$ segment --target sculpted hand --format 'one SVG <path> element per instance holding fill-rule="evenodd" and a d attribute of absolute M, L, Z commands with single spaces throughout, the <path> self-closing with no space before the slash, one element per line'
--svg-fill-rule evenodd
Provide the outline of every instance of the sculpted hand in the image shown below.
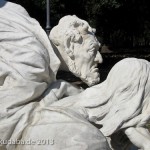
<path fill-rule="evenodd" d="M 125 133 L 131 142 L 136 146 L 142 149 L 143 150 L 149 150 L 150 148 L 150 134 L 147 129 L 141 127 L 137 128 L 129 127 L 131 128 L 127 128 L 125 131 Z"/>

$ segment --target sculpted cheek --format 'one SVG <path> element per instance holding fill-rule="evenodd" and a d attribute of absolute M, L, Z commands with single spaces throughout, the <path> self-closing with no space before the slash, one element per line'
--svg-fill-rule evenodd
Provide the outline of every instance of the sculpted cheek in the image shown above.
<path fill-rule="evenodd" d="M 90 57 L 84 57 L 83 59 L 83 63 L 89 63 L 90 59 Z"/>

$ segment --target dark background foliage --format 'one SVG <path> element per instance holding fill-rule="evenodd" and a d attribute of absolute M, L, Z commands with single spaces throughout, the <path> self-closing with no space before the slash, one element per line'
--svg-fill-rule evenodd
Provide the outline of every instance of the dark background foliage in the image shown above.
<path fill-rule="evenodd" d="M 131 52 L 136 50 L 145 52 L 149 52 L 150 40 L 150 0 L 50 0 L 51 16 L 51 27 L 55 26 L 58 22 L 59 19 L 65 15 L 74 14 L 83 19 L 88 21 L 92 27 L 95 27 L 97 31 L 97 36 L 103 45 L 107 45 L 111 50 L 116 51 L 131 51 Z M 26 8 L 30 15 L 35 18 L 39 21 L 43 28 L 45 28 L 46 16 L 46 0 L 9 0 L 19 4 Z"/>

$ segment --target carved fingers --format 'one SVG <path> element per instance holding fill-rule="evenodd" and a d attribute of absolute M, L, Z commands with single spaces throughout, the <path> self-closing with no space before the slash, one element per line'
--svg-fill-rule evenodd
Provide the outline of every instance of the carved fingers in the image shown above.
<path fill-rule="evenodd" d="M 131 128 L 127 128 L 125 131 L 125 133 L 131 142 L 136 146 L 142 149 L 142 150 L 146 150 L 150 149 L 150 134 L 147 130 L 147 129 L 141 127 L 139 128 L 129 127 Z"/>

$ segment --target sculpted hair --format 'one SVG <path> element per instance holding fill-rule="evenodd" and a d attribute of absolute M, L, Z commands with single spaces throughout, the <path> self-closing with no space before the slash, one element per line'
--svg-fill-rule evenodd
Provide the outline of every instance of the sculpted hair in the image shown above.
<path fill-rule="evenodd" d="M 97 91 L 96 96 L 91 98 L 92 99 L 91 103 L 88 98 L 88 106 L 86 106 L 91 118 L 96 116 L 96 119 L 92 122 L 102 125 L 101 131 L 105 136 L 109 136 L 123 128 L 134 126 L 143 126 L 147 123 L 150 118 L 150 63 L 146 60 L 131 58 L 127 58 L 117 63 L 111 70 L 106 80 L 101 84 L 91 88 L 89 91 L 92 90 Z"/>
<path fill-rule="evenodd" d="M 93 27 L 92 29 L 87 22 L 78 18 L 77 16 L 73 15 L 74 16 L 69 15 L 67 16 L 66 16 L 60 19 L 60 20 L 57 26 L 54 27 L 51 31 L 49 36 L 51 41 L 57 46 L 61 45 L 65 45 L 67 40 L 67 43 L 68 45 L 68 42 L 73 41 L 73 42 L 77 42 L 82 39 L 81 33 L 84 34 L 88 33 L 89 32 L 93 33 L 94 35 L 96 31 Z"/>

